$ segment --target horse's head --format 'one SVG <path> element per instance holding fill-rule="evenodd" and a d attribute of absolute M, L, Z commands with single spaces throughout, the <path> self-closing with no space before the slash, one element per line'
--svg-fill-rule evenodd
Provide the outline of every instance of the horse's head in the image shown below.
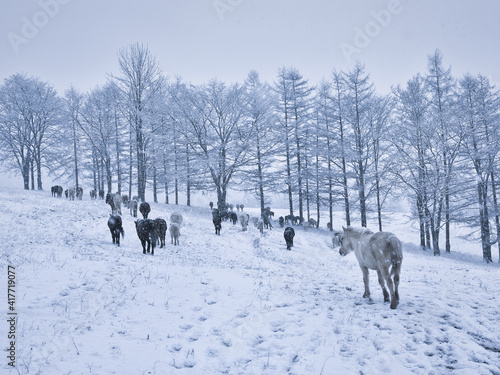
<path fill-rule="evenodd" d="M 348 235 L 348 229 L 344 227 L 342 227 L 343 231 L 343 233 L 339 235 L 339 240 L 338 240 L 340 245 L 339 254 L 343 256 L 347 255 L 349 253 L 353 250 L 353 248 L 352 244 Z"/>

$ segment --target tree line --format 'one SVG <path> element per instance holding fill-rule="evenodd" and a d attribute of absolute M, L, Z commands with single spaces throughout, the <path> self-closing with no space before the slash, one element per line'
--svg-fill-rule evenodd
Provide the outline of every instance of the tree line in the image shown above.
<path fill-rule="evenodd" d="M 331 229 L 342 224 L 334 222 L 334 207 L 342 207 L 345 224 L 353 225 L 353 211 L 361 226 L 367 226 L 367 213 L 376 213 L 379 231 L 383 229 L 383 212 L 388 199 L 404 199 L 411 203 L 413 219 L 420 225 L 420 247 L 441 254 L 440 239 L 444 230 L 446 253 L 451 251 L 451 223 L 460 222 L 471 226 L 471 236 L 480 237 L 485 262 L 492 262 L 491 252 L 500 235 L 500 210 L 498 206 L 498 155 L 500 147 L 499 120 L 500 106 L 499 93 L 485 76 L 468 74 L 458 79 L 444 66 L 439 50 L 427 57 L 427 72 L 417 74 L 404 85 L 395 85 L 389 95 L 378 95 L 363 65 L 357 62 L 349 71 L 334 71 L 314 87 L 294 67 L 280 67 L 273 83 L 261 82 L 257 71 L 250 71 L 244 82 L 228 84 L 217 80 L 195 86 L 179 78 L 169 81 L 146 45 L 134 44 L 118 51 L 119 71 L 109 75 L 105 84 L 83 93 L 71 87 L 61 97 L 50 84 L 24 74 L 15 74 L 5 79 L 0 88 L 0 161 L 5 169 L 19 171 L 26 189 L 42 189 L 43 170 L 73 186 L 90 185 L 96 190 L 133 194 L 144 200 L 147 188 L 151 190 L 155 203 L 163 193 L 165 202 L 179 204 L 179 194 L 183 191 L 189 205 L 194 191 L 215 191 L 219 203 L 226 203 L 228 187 L 254 193 L 263 212 L 275 192 L 287 196 L 289 212 L 305 220 L 312 218 L 320 225 L 320 210 L 328 210 Z"/>

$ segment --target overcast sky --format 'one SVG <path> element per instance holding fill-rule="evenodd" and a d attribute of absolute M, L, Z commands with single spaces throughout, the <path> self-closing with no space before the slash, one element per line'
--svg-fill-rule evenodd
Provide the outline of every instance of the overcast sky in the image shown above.
<path fill-rule="evenodd" d="M 425 73 L 427 56 L 438 49 L 442 52 L 445 66 L 451 65 L 453 73 L 457 78 L 468 72 L 488 76 L 493 83 L 500 87 L 500 0 L 173 0 L 0 0 L 0 81 L 18 72 L 33 75 L 52 84 L 62 96 L 71 85 L 82 92 L 105 83 L 107 74 L 118 74 L 118 50 L 136 42 L 147 44 L 167 77 L 179 76 L 192 83 L 205 83 L 214 78 L 230 83 L 243 81 L 251 69 L 257 70 L 264 81 L 273 82 L 280 66 L 294 66 L 313 85 L 330 76 L 333 69 L 348 71 L 357 60 L 364 64 L 378 92 L 383 94 L 389 92 L 391 85 L 404 84 L 416 73 Z"/>
<path fill-rule="evenodd" d="M 228 82 L 242 82 L 251 69 L 257 70 L 264 81 L 274 81 L 279 66 L 294 66 L 313 84 L 330 75 L 333 69 L 348 70 L 357 59 L 362 62 L 379 92 L 388 92 L 391 85 L 405 82 L 418 72 L 425 73 L 427 56 L 440 48 L 446 66 L 451 65 L 454 75 L 460 76 L 467 72 L 486 75 L 495 83 L 500 83 L 500 0 L 214 0 L 2 0 L 0 7 L 0 80 L 20 71 L 52 83 L 61 95 L 72 84 L 82 92 L 105 82 L 107 73 L 118 74 L 117 54 L 120 49 L 136 42 L 147 44 L 166 75 L 173 77 L 178 76 L 193 83 L 203 83 L 215 78 Z"/>

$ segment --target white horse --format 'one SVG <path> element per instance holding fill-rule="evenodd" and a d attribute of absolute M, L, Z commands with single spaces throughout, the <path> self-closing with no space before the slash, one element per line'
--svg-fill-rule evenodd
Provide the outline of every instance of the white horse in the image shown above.
<path fill-rule="evenodd" d="M 171 238 L 171 243 L 175 245 L 175 246 L 179 244 L 180 229 L 180 225 L 176 223 L 171 223 L 169 229 L 170 234 Z"/>
<path fill-rule="evenodd" d="M 365 289 L 364 298 L 370 298 L 369 283 L 369 276 L 368 269 L 376 270 L 378 274 L 378 280 L 383 292 L 385 302 L 391 302 L 390 309 L 395 309 L 399 302 L 398 286 L 403 256 L 402 253 L 402 245 L 400 241 L 393 233 L 387 232 L 382 232 L 374 233 L 366 228 L 343 227 L 343 233 L 341 241 L 340 254 L 345 255 L 352 251 L 354 251 L 360 267 L 363 273 L 363 278 Z M 385 284 L 388 286 L 390 293 L 390 301 L 389 296 Z"/>
<path fill-rule="evenodd" d="M 247 231 L 248 221 L 249 223 L 249 215 L 245 213 L 241 213 L 239 217 L 239 220 L 242 227 L 242 231 Z"/>

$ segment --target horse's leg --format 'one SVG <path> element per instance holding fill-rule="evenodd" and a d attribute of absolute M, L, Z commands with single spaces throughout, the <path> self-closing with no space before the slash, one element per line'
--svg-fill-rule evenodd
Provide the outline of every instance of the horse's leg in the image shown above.
<path fill-rule="evenodd" d="M 394 287 L 395 291 L 396 307 L 399 302 L 399 297 L 398 288 L 400 279 L 399 275 L 400 271 L 400 265 L 399 265 L 395 267 L 393 273 L 394 271 Z"/>
<path fill-rule="evenodd" d="M 384 298 L 384 302 L 388 302 L 390 301 L 390 297 L 388 292 L 385 286 L 385 282 L 381 272 L 380 270 L 377 270 L 378 276 L 378 280 L 383 292 Z"/>
<path fill-rule="evenodd" d="M 141 242 L 143 249 L 143 254 L 146 254 L 146 244 L 144 240 L 141 240 Z"/>
<path fill-rule="evenodd" d="M 369 282 L 369 271 L 367 267 L 361 267 L 361 269 L 363 273 L 363 280 L 365 288 L 365 291 L 363 295 L 363 298 L 368 298 L 370 297 Z"/>
<path fill-rule="evenodd" d="M 398 301 L 395 294 L 394 285 L 391 275 L 388 269 L 385 268 L 381 270 L 383 278 L 385 279 L 390 292 L 391 299 L 391 303 L 390 305 L 391 309 L 395 309 L 398 305 Z M 399 284 L 399 279 L 398 282 Z"/>

